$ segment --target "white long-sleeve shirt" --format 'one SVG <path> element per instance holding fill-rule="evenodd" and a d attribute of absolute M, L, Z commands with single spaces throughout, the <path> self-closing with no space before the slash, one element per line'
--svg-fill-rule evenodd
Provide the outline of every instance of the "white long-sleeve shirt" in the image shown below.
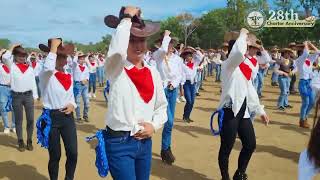
<path fill-rule="evenodd" d="M 130 20 L 123 19 L 117 27 L 110 44 L 105 66 L 106 70 L 106 77 L 110 82 L 110 91 L 108 105 L 108 111 L 106 117 L 106 125 L 116 131 L 130 131 L 132 136 L 144 128 L 138 124 L 142 122 L 147 122 L 152 124 L 155 130 L 159 129 L 167 120 L 167 101 L 163 89 L 160 76 L 156 69 L 144 64 L 144 67 L 138 71 L 142 70 L 151 73 L 151 78 L 150 75 L 143 79 L 145 81 L 148 77 L 150 80 L 142 83 L 153 83 L 153 91 L 149 90 L 147 93 L 152 93 L 151 99 L 147 102 L 143 99 L 139 92 L 137 87 L 130 78 L 127 72 L 135 68 L 127 59 L 127 50 L 129 42 L 130 32 L 131 26 L 132 24 Z M 141 85 L 143 89 L 148 89 L 143 87 L 145 85 Z"/>
<path fill-rule="evenodd" d="M 9 67 L 4 64 L 0 62 L 0 84 L 3 85 L 9 85 L 10 87 L 10 71 Z"/>
<path fill-rule="evenodd" d="M 247 38 L 247 34 L 240 34 L 231 51 L 227 60 L 222 63 L 222 93 L 219 108 L 222 108 L 227 105 L 232 104 L 232 110 L 236 116 L 237 115 L 246 97 L 247 100 L 247 105 L 245 113 L 244 118 L 250 118 L 250 113 L 254 112 L 258 115 L 265 115 L 264 106 L 260 105 L 259 99 L 256 91 L 253 86 L 251 79 L 254 66 L 251 61 L 247 58 L 245 58 L 245 54 L 247 49 L 247 44 L 246 40 Z"/>
<path fill-rule="evenodd" d="M 43 62 L 38 60 L 34 61 L 36 62 L 30 62 L 30 65 L 33 69 L 36 77 L 40 75 L 39 74 L 42 70 L 43 66 Z"/>
<path fill-rule="evenodd" d="M 78 58 L 74 58 L 73 61 L 73 69 L 72 67 L 73 77 L 74 81 L 78 81 L 89 80 L 89 70 L 88 66 L 84 63 L 85 64 L 81 65 L 78 63 Z"/>
<path fill-rule="evenodd" d="M 105 63 L 105 59 L 101 57 L 100 59 L 98 56 L 97 60 L 98 64 L 98 67 L 104 67 Z"/>
<path fill-rule="evenodd" d="M 303 150 L 305 151 L 301 152 L 299 159 L 298 168 L 298 180 L 312 180 L 313 177 L 320 172 L 319 169 L 316 169 L 314 163 L 311 161 L 309 159 L 307 150 Z"/>
<path fill-rule="evenodd" d="M 153 53 L 153 58 L 156 62 L 157 64 L 157 68 L 160 74 L 163 84 L 165 88 L 169 85 L 171 84 L 174 88 L 177 88 L 180 84 L 184 84 L 185 79 L 183 71 L 183 62 L 182 58 L 174 53 L 169 57 L 166 57 L 166 53 L 168 52 L 168 47 L 171 40 L 172 39 L 168 36 L 164 36 L 162 44 L 161 46 L 158 50 Z"/>
<path fill-rule="evenodd" d="M 96 60 L 92 61 L 94 62 L 87 61 L 87 66 L 89 69 L 89 73 L 96 73 L 97 71 L 98 64 Z"/>
<path fill-rule="evenodd" d="M 313 64 L 317 59 L 320 53 L 320 51 L 319 51 L 312 55 L 309 55 L 309 50 L 308 52 L 305 48 L 303 52 L 303 53 L 295 62 L 297 69 L 299 73 L 299 79 L 301 79 L 308 80 L 312 78 L 312 72 Z"/>
<path fill-rule="evenodd" d="M 43 68 L 41 72 L 39 77 L 40 83 L 40 88 L 42 93 L 43 99 L 43 104 L 44 108 L 49 109 L 61 109 L 65 108 L 68 104 L 72 104 L 75 108 L 77 107 L 75 102 L 73 90 L 73 80 L 71 74 L 67 73 L 59 72 L 55 69 L 56 65 L 56 61 L 57 55 L 53 53 L 49 53 L 47 57 L 44 61 Z"/>
<path fill-rule="evenodd" d="M 319 90 L 320 90 L 320 71 L 318 70 L 313 70 L 312 75 L 311 87 L 314 89 Z"/>
<path fill-rule="evenodd" d="M 15 92 L 23 92 L 32 91 L 33 95 L 33 98 L 36 99 L 38 98 L 37 88 L 35 79 L 35 75 L 32 67 L 30 66 L 25 70 L 27 71 L 22 72 L 19 68 L 17 64 L 13 62 L 13 56 L 11 51 L 6 51 L 3 55 L 2 57 L 6 65 L 10 68 L 11 78 L 10 80 L 11 90 Z"/>
<path fill-rule="evenodd" d="M 255 64 L 253 69 L 252 70 L 252 79 L 253 81 L 256 77 L 259 70 L 259 65 L 264 65 L 268 64 L 271 60 L 271 58 L 266 50 L 262 51 L 261 52 L 261 56 L 256 56 L 252 57 L 248 55 L 247 56 L 248 59 L 253 58 L 258 62 Z"/>
<path fill-rule="evenodd" d="M 185 76 L 185 80 L 188 80 L 192 83 L 190 84 L 194 84 L 196 82 L 196 78 L 195 80 L 197 73 L 197 67 L 195 63 L 193 62 L 189 64 L 187 63 L 184 64 L 183 69 Z"/>

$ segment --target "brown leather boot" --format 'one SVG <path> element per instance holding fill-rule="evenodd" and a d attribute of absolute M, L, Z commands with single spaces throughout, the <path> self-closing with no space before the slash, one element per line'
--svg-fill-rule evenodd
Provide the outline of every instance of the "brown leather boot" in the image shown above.
<path fill-rule="evenodd" d="M 299 124 L 300 127 L 308 129 L 310 128 L 310 126 L 307 121 L 308 120 L 303 120 L 305 121 L 300 121 Z"/>

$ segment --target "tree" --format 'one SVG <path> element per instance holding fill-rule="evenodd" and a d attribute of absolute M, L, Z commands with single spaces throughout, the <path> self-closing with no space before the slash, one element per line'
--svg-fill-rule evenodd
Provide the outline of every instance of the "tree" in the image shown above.
<path fill-rule="evenodd" d="M 299 0 L 302 7 L 304 8 L 306 17 L 308 17 L 312 15 L 312 12 L 316 5 L 316 1 L 318 2 L 319 0 Z"/>
<path fill-rule="evenodd" d="M 9 46 L 11 42 L 9 39 L 0 39 L 0 50 L 2 48 L 6 48 L 6 50 Z"/>
<path fill-rule="evenodd" d="M 196 30 L 199 25 L 199 21 L 192 16 L 192 14 L 187 13 L 183 13 L 179 15 L 178 14 L 177 19 L 182 27 L 183 27 L 184 44 L 187 46 L 187 41 L 191 34 Z"/>

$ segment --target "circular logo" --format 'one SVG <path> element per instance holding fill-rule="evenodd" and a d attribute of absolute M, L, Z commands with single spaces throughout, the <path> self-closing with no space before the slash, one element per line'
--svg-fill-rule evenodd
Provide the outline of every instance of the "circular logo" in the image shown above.
<path fill-rule="evenodd" d="M 250 28 L 252 30 L 257 30 L 262 29 L 266 22 L 266 17 L 263 11 L 257 10 L 253 10 L 248 12 L 245 18 L 245 23 L 249 29 Z"/>

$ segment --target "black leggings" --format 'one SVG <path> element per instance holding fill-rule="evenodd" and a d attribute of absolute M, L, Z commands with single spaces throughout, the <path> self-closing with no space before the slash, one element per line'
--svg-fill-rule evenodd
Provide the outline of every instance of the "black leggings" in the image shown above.
<path fill-rule="evenodd" d="M 224 114 L 223 125 L 222 130 L 220 134 L 221 138 L 221 142 L 219 154 L 219 165 L 222 177 L 225 177 L 228 173 L 229 157 L 235 141 L 238 132 L 238 134 L 243 146 L 239 156 L 238 163 L 238 171 L 245 173 L 247 167 L 250 159 L 256 147 L 256 142 L 254 129 L 250 118 L 243 118 L 245 112 L 246 106 L 246 100 L 245 100 L 239 112 L 235 118 L 234 114 L 231 108 L 224 108 Z"/>
<path fill-rule="evenodd" d="M 73 115 L 72 113 L 68 115 L 58 111 L 54 111 L 56 112 L 51 112 L 52 125 L 49 138 L 49 162 L 48 167 L 50 178 L 50 180 L 58 180 L 59 163 L 61 155 L 61 151 L 60 136 L 61 136 L 64 143 L 67 159 L 65 167 L 66 173 L 65 180 L 73 180 L 77 162 L 77 156 L 78 152 L 77 145 L 77 139 L 76 128 Z"/>

